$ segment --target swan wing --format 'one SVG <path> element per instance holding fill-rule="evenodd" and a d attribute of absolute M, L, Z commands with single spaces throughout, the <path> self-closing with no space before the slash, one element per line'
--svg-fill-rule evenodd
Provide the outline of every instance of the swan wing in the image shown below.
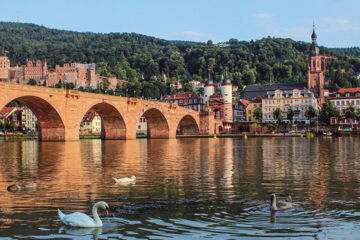
<path fill-rule="evenodd" d="M 65 224 L 74 227 L 98 227 L 93 219 L 87 215 L 83 213 L 77 212 L 69 214 L 63 214 L 62 218 L 60 214 L 60 217 L 61 221 Z"/>
<path fill-rule="evenodd" d="M 290 202 L 278 201 L 277 204 L 277 208 L 280 209 L 287 209 L 292 208 L 292 204 Z"/>

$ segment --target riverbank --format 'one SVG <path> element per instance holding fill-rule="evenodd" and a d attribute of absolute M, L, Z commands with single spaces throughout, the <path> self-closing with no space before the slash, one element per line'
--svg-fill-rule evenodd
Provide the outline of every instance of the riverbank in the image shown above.
<path fill-rule="evenodd" d="M 38 138 L 38 136 L 36 135 L 1 135 L 0 138 L 0 140 L 17 141 L 15 140 L 37 140 Z"/>
<path fill-rule="evenodd" d="M 236 138 L 240 137 L 244 138 L 245 134 L 218 134 L 214 135 L 177 135 L 176 138 L 230 138 Z M 38 136 L 36 135 L 2 135 L 1 137 L 0 135 L 0 140 L 14 141 L 19 140 L 38 140 Z M 247 134 L 246 133 L 246 137 L 304 137 L 307 135 L 303 134 L 294 134 L 284 133 L 278 134 L 265 133 L 263 134 Z M 360 133 L 356 132 L 339 132 L 337 133 L 332 135 L 333 137 L 360 136 Z M 80 136 L 80 139 L 101 139 L 101 136 Z M 137 136 L 137 138 L 147 138 L 147 136 Z M 321 137 L 325 135 L 323 135 L 316 135 L 313 137 Z"/>

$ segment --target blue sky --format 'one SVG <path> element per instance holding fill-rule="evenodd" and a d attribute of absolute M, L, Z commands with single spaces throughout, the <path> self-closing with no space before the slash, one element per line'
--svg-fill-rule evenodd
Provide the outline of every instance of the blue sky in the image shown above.
<path fill-rule="evenodd" d="M 1 10 L 0 21 L 16 22 L 19 15 L 20 22 L 37 24 L 52 28 L 85 32 L 134 32 L 170 40 L 188 40 L 205 42 L 210 39 L 214 42 L 222 42 L 234 38 L 247 41 L 259 39 L 269 36 L 274 37 L 290 38 L 296 40 L 310 42 L 313 20 L 315 24 L 319 45 L 330 47 L 346 47 L 359 46 L 360 32 L 360 0 L 224 0 L 88 0 L 66 0 L 58 1 L 44 0 L 3 0 Z"/>

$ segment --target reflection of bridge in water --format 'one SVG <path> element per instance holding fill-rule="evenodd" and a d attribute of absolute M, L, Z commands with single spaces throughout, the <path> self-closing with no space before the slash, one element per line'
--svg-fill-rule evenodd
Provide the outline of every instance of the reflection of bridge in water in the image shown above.
<path fill-rule="evenodd" d="M 173 104 L 155 101 L 151 101 L 135 98 L 130 98 L 90 93 L 82 92 L 75 90 L 69 90 L 41 87 L 0 82 L 0 106 L 1 108 L 13 100 L 17 100 L 28 106 L 38 119 L 39 125 L 39 140 L 79 140 L 79 126 L 86 112 L 93 108 L 100 115 L 102 122 L 102 139 L 136 139 L 136 133 L 137 123 L 142 116 L 146 118 L 150 130 L 149 131 L 150 138 L 172 138 L 176 137 L 176 131 L 179 125 L 183 135 L 214 134 L 215 122 L 213 113 L 202 113 Z"/>

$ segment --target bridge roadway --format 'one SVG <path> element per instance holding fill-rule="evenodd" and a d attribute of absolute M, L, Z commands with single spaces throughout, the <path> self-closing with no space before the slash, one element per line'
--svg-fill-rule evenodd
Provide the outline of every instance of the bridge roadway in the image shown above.
<path fill-rule="evenodd" d="M 214 115 L 211 113 L 201 113 L 187 108 L 181 107 L 176 104 L 145 100 L 137 98 L 131 98 L 83 92 L 77 90 L 61 89 L 26 85 L 4 82 L 0 82 L 0 109 L 13 100 L 17 100 L 23 103 L 31 109 L 38 119 L 39 125 L 39 140 L 48 141 L 78 140 L 80 124 L 86 112 L 93 108 L 100 115 L 102 122 L 102 139 L 135 139 L 137 124 L 141 116 L 145 117 L 148 123 L 150 134 L 150 138 L 172 138 L 176 137 L 176 131 L 179 125 L 184 135 L 210 134 L 214 133 L 215 124 Z"/>

